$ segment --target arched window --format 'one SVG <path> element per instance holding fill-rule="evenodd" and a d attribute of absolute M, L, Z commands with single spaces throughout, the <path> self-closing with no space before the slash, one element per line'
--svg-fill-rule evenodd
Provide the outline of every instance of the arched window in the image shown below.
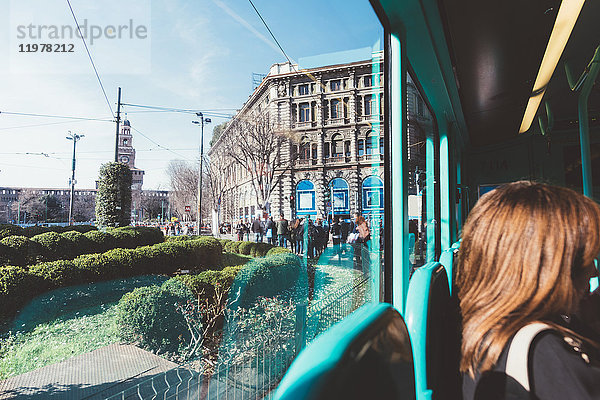
<path fill-rule="evenodd" d="M 310 148 L 311 150 L 310 144 L 307 137 L 303 137 L 301 141 L 299 158 L 305 160 L 310 159 Z"/>
<path fill-rule="evenodd" d="M 383 211 L 384 204 L 383 185 L 383 181 L 377 176 L 370 176 L 365 178 L 362 185 L 363 199 L 363 212 L 369 214 L 367 213 L 379 212 Z"/>
<path fill-rule="evenodd" d="M 296 214 L 301 215 L 316 214 L 316 210 L 315 191 L 314 184 L 309 180 L 302 180 L 297 184 L 296 189 Z"/>
<path fill-rule="evenodd" d="M 329 189 L 331 192 L 331 200 L 333 208 L 334 213 L 341 213 L 345 214 L 349 213 L 349 186 L 347 182 L 342 178 L 334 178 L 329 184 Z"/>
<path fill-rule="evenodd" d="M 336 134 L 332 136 L 331 148 L 332 156 L 333 157 L 339 157 L 343 156 L 343 144 L 342 135 L 338 134 Z"/>
<path fill-rule="evenodd" d="M 369 155 L 376 153 L 377 150 L 379 146 L 379 139 L 377 135 L 371 135 L 366 138 L 366 154 Z"/>

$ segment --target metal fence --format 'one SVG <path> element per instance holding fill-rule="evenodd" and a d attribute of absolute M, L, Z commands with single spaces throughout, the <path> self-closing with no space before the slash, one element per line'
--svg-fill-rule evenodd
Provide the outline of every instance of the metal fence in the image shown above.
<path fill-rule="evenodd" d="M 232 400 L 271 399 L 275 389 L 295 357 L 307 343 L 365 303 L 369 301 L 369 278 L 361 277 L 339 288 L 325 297 L 310 304 L 297 304 L 286 318 L 293 319 L 295 327 L 280 334 L 274 334 L 257 337 L 242 336 L 233 338 L 234 343 L 226 343 L 221 346 L 220 358 L 211 373 L 200 374 L 187 365 L 153 377 L 126 390 L 112 396 L 108 399 L 165 399 Z"/>

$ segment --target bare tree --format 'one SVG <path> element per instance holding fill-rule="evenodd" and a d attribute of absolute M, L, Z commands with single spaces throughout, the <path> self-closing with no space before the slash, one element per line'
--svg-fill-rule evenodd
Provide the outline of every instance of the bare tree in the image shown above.
<path fill-rule="evenodd" d="M 213 232 L 217 233 L 216 229 L 220 223 L 220 211 L 227 183 L 232 174 L 232 167 L 231 162 L 227 163 L 226 155 L 221 152 L 217 153 L 213 153 L 210 157 L 206 157 L 204 163 L 205 169 L 204 173 L 203 186 L 205 186 L 205 192 L 211 212 L 215 215 L 216 213 L 216 227 L 213 226 Z"/>
<path fill-rule="evenodd" d="M 270 120 L 267 112 L 254 117 L 245 119 L 236 119 L 229 124 L 229 131 L 223 139 L 225 143 L 224 150 L 230 158 L 249 174 L 252 187 L 255 194 L 258 207 L 262 210 L 266 210 L 271 195 L 284 175 L 291 169 L 293 158 L 282 151 L 290 138 L 286 133 L 276 131 L 275 126 Z"/>
<path fill-rule="evenodd" d="M 172 191 L 170 200 L 175 212 L 180 218 L 188 214 L 193 215 L 196 208 L 197 200 L 198 168 L 182 160 L 172 160 L 167 167 L 166 173 L 169 178 Z M 185 207 L 190 206 L 192 211 L 186 214 Z"/>

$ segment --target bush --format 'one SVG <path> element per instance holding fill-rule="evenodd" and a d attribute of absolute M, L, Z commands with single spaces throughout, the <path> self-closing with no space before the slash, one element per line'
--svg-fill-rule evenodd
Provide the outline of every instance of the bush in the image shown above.
<path fill-rule="evenodd" d="M 7 266 L 5 267 L 0 267 L 0 304 L 3 304 L 0 308 L 0 315 L 8 316 L 17 309 L 25 304 L 29 300 L 39 294 L 47 290 L 43 280 L 36 275 L 31 273 L 24 268 L 16 266 Z"/>
<path fill-rule="evenodd" d="M 117 321 L 121 338 L 127 341 L 134 341 L 152 351 L 177 351 L 180 346 L 190 339 L 186 321 L 183 316 L 176 308 L 176 304 L 184 304 L 195 299 L 189 290 L 181 281 L 170 279 L 161 286 L 151 286 L 138 288 L 122 297 L 117 307 Z"/>
<path fill-rule="evenodd" d="M 46 262 L 34 265 L 28 269 L 30 273 L 40 278 L 45 284 L 46 288 L 51 289 L 76 284 L 81 282 L 82 272 L 74 262 L 69 260 L 57 260 L 59 261 Z"/>
<path fill-rule="evenodd" d="M 31 238 L 38 235 L 49 232 L 56 232 L 56 228 L 52 229 L 53 228 L 40 226 L 34 225 L 36 226 L 31 226 L 23 228 L 23 235 L 28 237 Z"/>
<path fill-rule="evenodd" d="M 165 241 L 168 242 L 185 241 L 194 239 L 192 238 L 194 237 L 184 235 L 180 235 L 178 236 L 168 236 Z"/>
<path fill-rule="evenodd" d="M 51 261 L 60 259 L 73 257 L 76 253 L 75 244 L 66 238 L 55 232 L 47 232 L 33 237 L 31 240 L 40 244 L 42 248 L 42 258 L 46 261 Z"/>
<path fill-rule="evenodd" d="M 105 232 L 101 231 L 92 231 L 84 234 L 92 243 L 92 252 L 97 253 L 108 251 L 116 246 L 116 239 L 111 235 Z"/>
<path fill-rule="evenodd" d="M 68 240 L 72 242 L 74 246 L 74 255 L 88 254 L 94 252 L 95 244 L 86 236 L 82 233 L 75 231 L 68 231 L 60 234 L 61 236 Z"/>
<path fill-rule="evenodd" d="M 61 260 L 37 264 L 30 267 L 30 272 L 24 269 L 28 277 L 41 284 L 39 290 L 29 290 L 29 280 L 24 280 L 23 287 L 18 299 L 28 299 L 48 289 L 68 285 L 95 282 L 142 274 L 155 273 L 172 273 L 181 267 L 200 271 L 210 268 L 220 268 L 222 263 L 221 258 L 221 245 L 215 238 L 204 237 L 200 239 L 181 242 L 160 243 L 152 246 L 145 246 L 134 249 L 114 249 L 102 254 L 90 254 L 82 255 L 72 260 Z M 19 301 L 2 304 L 2 312 L 9 313 L 16 311 L 14 306 L 23 303 Z M 10 295 L 15 291 L 5 292 L 0 288 L 0 301 Z M 19 284 L 17 278 L 15 286 Z"/>
<path fill-rule="evenodd" d="M 212 270 L 203 271 L 195 275 L 181 275 L 176 278 L 185 284 L 192 292 L 196 297 L 204 293 L 204 297 L 211 298 L 214 291 L 214 287 L 218 285 L 227 290 L 231 287 L 238 273 L 243 269 L 243 265 L 225 267 L 223 270 L 218 271 Z"/>
<path fill-rule="evenodd" d="M 256 300 L 259 296 L 264 297 L 282 296 L 300 300 L 307 296 L 307 289 L 308 283 L 306 271 L 301 262 L 300 258 L 293 254 L 281 254 L 254 260 L 245 266 L 239 274 L 232 288 L 233 293 L 240 294 L 232 305 L 248 309 Z"/>
<path fill-rule="evenodd" d="M 291 253 L 291 250 L 281 247 L 271 247 L 266 254 L 267 257 L 278 254 L 282 254 Z"/>
<path fill-rule="evenodd" d="M 24 266 L 38 262 L 40 260 L 43 249 L 39 243 L 35 242 L 24 236 L 9 236 L 0 240 L 0 262 L 4 265 L 11 265 Z"/>
<path fill-rule="evenodd" d="M 223 252 L 222 255 L 222 260 L 221 264 L 223 267 L 230 266 L 239 265 L 243 265 L 252 260 L 252 257 L 238 254 L 237 253 Z"/>
<path fill-rule="evenodd" d="M 250 255 L 252 247 L 253 247 L 254 243 L 252 242 L 246 241 L 242 241 L 238 246 L 238 253 L 241 254 L 246 255 Z"/>
<path fill-rule="evenodd" d="M 0 224 L 0 239 L 10 236 L 24 236 L 24 229 L 17 225 L 7 224 Z"/>
<path fill-rule="evenodd" d="M 250 255 L 253 257 L 264 257 L 267 253 L 273 246 L 273 245 L 266 243 L 254 243 L 252 247 L 251 248 Z"/>

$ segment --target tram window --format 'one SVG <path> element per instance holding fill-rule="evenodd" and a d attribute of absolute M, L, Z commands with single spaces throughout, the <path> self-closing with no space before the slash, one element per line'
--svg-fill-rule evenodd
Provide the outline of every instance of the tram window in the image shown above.
<path fill-rule="evenodd" d="M 408 97 L 407 112 L 407 130 L 408 180 L 409 184 L 408 193 L 409 259 L 413 268 L 417 268 L 434 259 L 438 250 L 439 232 L 439 197 L 437 157 L 437 138 L 438 134 L 435 118 L 428 108 L 418 85 L 411 75 L 407 73 L 407 85 Z"/>
<path fill-rule="evenodd" d="M 174 222 L 168 233 L 202 222 L 201 233 L 220 235 L 218 239 L 190 237 L 164 248 L 165 257 L 176 257 L 176 252 L 192 252 L 179 267 L 190 273 L 175 279 L 167 292 L 182 298 L 160 305 L 173 307 L 165 320 L 177 322 L 172 338 L 147 338 L 157 346 L 148 350 L 166 352 L 161 339 L 172 340 L 173 359 L 191 361 L 196 369 L 215 374 L 195 380 L 204 385 L 193 393 L 222 393 L 229 389 L 237 398 L 267 398 L 301 348 L 364 304 L 383 301 L 383 227 L 386 210 L 384 191 L 384 160 L 379 156 L 385 118 L 377 118 L 384 87 L 379 77 L 383 71 L 384 31 L 369 2 L 313 2 L 313 7 L 300 7 L 292 2 L 256 2 L 256 8 L 286 53 L 273 44 L 254 8 L 238 2 L 183 2 L 185 10 L 160 1 L 143 3 L 154 8 L 132 14 L 152 16 L 154 37 L 149 65 L 136 65 L 149 48 L 138 54 L 115 48 L 113 53 L 130 54 L 135 62 L 115 64 L 99 71 L 122 67 L 123 76 L 107 82 L 125 81 L 123 97 L 132 103 L 120 103 L 120 112 L 130 112 L 131 136 L 116 141 L 131 146 L 142 141 L 138 127 L 166 147 L 195 147 L 202 139 L 202 196 L 198 196 L 198 152 L 181 149 L 185 173 L 169 175 L 164 167 L 179 154 L 165 151 L 154 167 L 134 172 L 140 183 L 144 174 L 144 190 L 169 179 L 173 190 L 153 207 L 152 217 Z M 157 158 L 137 146 L 138 168 Z M 135 41 L 104 41 L 105 45 L 137 46 Z M 92 123 L 83 146 L 95 146 Z M 113 105 L 118 88 L 114 85 L 106 91 Z M 163 104 L 160 113 L 139 110 Z M 207 328 L 207 310 L 218 314 Z M 178 290 L 181 284 L 189 285 L 196 303 L 185 290 Z M 93 115 L 105 115 L 108 109 L 94 111 Z M 323 23 L 322 15 L 337 15 Z M 36 91 L 26 101 L 38 101 Z M 77 196 L 87 193 L 78 184 Z M 93 92 L 84 84 L 80 93 Z M 151 216 L 138 214 L 137 222 Z M 177 260 L 158 264 L 175 266 Z M 39 113 L 47 103 L 37 104 Z"/>

